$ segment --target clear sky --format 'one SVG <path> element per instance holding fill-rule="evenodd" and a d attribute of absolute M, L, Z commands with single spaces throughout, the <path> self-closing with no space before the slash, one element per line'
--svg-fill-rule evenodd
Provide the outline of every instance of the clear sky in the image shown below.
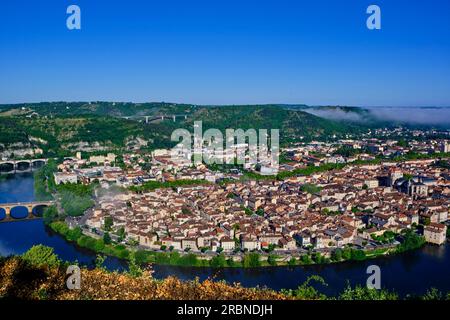
<path fill-rule="evenodd" d="M 204 104 L 301 103 L 315 105 L 333 104 L 369 106 L 450 106 L 450 1 L 446 0 L 327 0 L 276 0 L 271 1 L 257 0 L 59 0 L 0 1 L 0 103 L 106 100 L 111 101 L 165 101 Z M 382 30 L 371 31 L 366 28 L 366 9 L 372 3 L 381 7 Z M 66 9 L 71 3 L 81 7 L 81 30 L 70 31 L 66 27 Z"/>

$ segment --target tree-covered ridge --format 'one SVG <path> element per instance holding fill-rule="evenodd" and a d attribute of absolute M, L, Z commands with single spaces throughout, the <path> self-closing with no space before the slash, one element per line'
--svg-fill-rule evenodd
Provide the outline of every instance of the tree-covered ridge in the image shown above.
<path fill-rule="evenodd" d="M 203 121 L 203 130 L 210 128 L 220 129 L 225 135 L 225 129 L 279 129 L 281 143 L 302 139 L 328 138 L 335 135 L 340 136 L 354 132 L 360 132 L 363 128 L 355 124 L 349 125 L 321 118 L 302 111 L 288 109 L 277 105 L 242 106 L 198 106 L 175 104 L 122 104 L 100 103 L 94 104 L 72 103 L 44 103 L 34 105 L 20 106 L 0 106 L 0 143 L 6 145 L 20 142 L 43 149 L 45 155 L 66 155 L 76 151 L 79 143 L 95 144 L 98 150 L 112 150 L 126 147 L 130 140 L 139 138 L 145 141 L 150 149 L 172 147 L 175 143 L 170 141 L 171 133 L 178 128 L 184 128 L 193 131 L 194 121 Z M 173 119 L 158 120 L 145 124 L 142 115 L 186 115 L 186 119 L 179 116 L 174 123 Z M 11 113 L 11 107 L 26 113 Z M 28 109 L 38 114 L 29 114 Z M 124 116 L 134 116 L 126 120 Z"/>
<path fill-rule="evenodd" d="M 4 144 L 25 143 L 29 143 L 29 140 L 26 131 L 19 127 L 18 128 L 17 121 L 13 118 L 7 117 L 0 117 L 0 144 Z M 0 152 L 1 150 L 1 145 L 0 146 Z"/>
<path fill-rule="evenodd" d="M 162 114 L 166 112 L 181 113 L 190 112 L 192 106 L 185 104 L 177 104 L 161 102 L 140 103 L 122 102 L 105 102 L 99 101 L 97 102 L 52 102 L 32 103 L 12 104 L 0 105 L 0 116 L 6 116 L 22 114 L 30 114 L 35 111 L 42 116 L 87 115 L 109 116 L 120 117 L 140 115 L 153 115 Z"/>
<path fill-rule="evenodd" d="M 197 108 L 187 120 L 194 121 L 202 121 L 204 130 L 210 128 L 215 128 L 220 129 L 223 133 L 226 128 L 240 129 L 279 129 L 281 142 L 284 143 L 302 138 L 306 140 L 312 139 L 320 137 L 326 139 L 334 135 L 343 135 L 347 133 L 360 132 L 363 128 L 355 124 L 351 125 L 324 119 L 302 111 L 291 110 L 275 105 L 253 106 L 231 106 L 203 107 Z"/>
<path fill-rule="evenodd" d="M 32 118 L 20 117 L 17 116 L 13 117 L 0 117 L 0 143 L 6 146 L 19 142 L 24 144 L 41 148 L 46 156 L 68 155 L 77 149 L 74 146 L 80 143 L 84 143 L 90 145 L 95 144 L 100 149 L 112 149 L 124 147 L 128 140 L 145 136 L 142 126 L 138 123 L 133 121 L 111 117 L 95 116 L 71 116 Z"/>

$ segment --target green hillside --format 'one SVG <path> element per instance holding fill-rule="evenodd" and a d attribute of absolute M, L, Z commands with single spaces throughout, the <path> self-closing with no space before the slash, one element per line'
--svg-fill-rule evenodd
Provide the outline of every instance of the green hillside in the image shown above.
<path fill-rule="evenodd" d="M 280 129 L 281 144 L 292 141 L 318 139 L 327 139 L 335 135 L 339 137 L 349 133 L 361 132 L 363 128 L 356 124 L 348 124 L 324 119 L 302 111 L 275 105 L 245 106 L 197 106 L 182 104 L 156 103 L 139 104 L 102 102 L 96 103 L 74 103 L 56 102 L 47 103 L 0 106 L 0 144 L 6 146 L 18 142 L 42 148 L 46 155 L 67 155 L 80 148 L 80 144 L 99 150 L 110 150 L 122 148 L 131 148 L 138 140 L 147 142 L 147 146 L 142 145 L 138 147 L 151 149 L 171 147 L 174 143 L 170 141 L 171 132 L 178 128 L 185 128 L 193 132 L 194 121 L 203 121 L 203 129 L 216 128 L 225 132 L 226 128 L 239 129 Z M 176 114 L 186 114 L 188 118 L 178 117 L 175 122 L 170 118 L 145 123 L 143 115 L 150 116 L 164 115 L 169 116 Z M 123 117 L 133 117 L 128 120 Z"/>
<path fill-rule="evenodd" d="M 347 125 L 342 123 L 324 119 L 307 113 L 302 111 L 291 110 L 272 105 L 265 106 L 228 106 L 201 108 L 195 111 L 191 118 L 193 120 L 202 120 L 204 129 L 211 128 L 217 128 L 223 130 L 227 128 L 258 129 L 280 129 L 280 137 L 282 142 L 292 141 L 302 137 L 306 140 L 317 138 L 327 139 L 333 135 L 344 135 L 347 133 L 360 132 L 363 128 L 355 124 L 353 125 Z"/>
<path fill-rule="evenodd" d="M 0 116 L 18 115 L 31 114 L 33 111 L 42 116 L 62 116 L 85 115 L 92 115 L 120 117 L 142 115 L 155 115 L 167 113 L 174 114 L 179 114 L 189 112 L 193 105 L 167 103 L 161 102 L 148 103 L 104 102 L 98 102 L 53 102 L 31 103 L 0 105 Z"/>
<path fill-rule="evenodd" d="M 143 135 L 143 131 L 142 126 L 135 122 L 117 118 L 96 116 L 63 116 L 50 118 L 40 117 L 27 118 L 20 116 L 12 117 L 0 117 L 0 143 L 7 147 L 10 144 L 19 142 L 28 145 L 42 148 L 46 155 L 67 155 L 75 150 L 72 146 L 82 142 L 89 145 L 95 144 L 100 149 L 114 149 L 124 146 L 126 141 Z"/>

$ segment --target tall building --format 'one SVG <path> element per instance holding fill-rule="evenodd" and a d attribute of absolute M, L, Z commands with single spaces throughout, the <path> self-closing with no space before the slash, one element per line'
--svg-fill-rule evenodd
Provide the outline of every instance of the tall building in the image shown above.
<path fill-rule="evenodd" d="M 447 228 L 446 225 L 437 223 L 430 223 L 430 225 L 424 227 L 424 235 L 425 239 L 427 242 L 440 245 L 445 243 L 446 239 L 446 232 Z"/>
<path fill-rule="evenodd" d="M 393 186 L 396 181 L 397 180 L 403 177 L 403 174 L 401 170 L 397 169 L 393 169 L 390 173 L 390 185 Z"/>
<path fill-rule="evenodd" d="M 449 153 L 450 151 L 450 143 L 448 141 L 444 141 L 441 145 L 441 152 L 445 153 Z"/>

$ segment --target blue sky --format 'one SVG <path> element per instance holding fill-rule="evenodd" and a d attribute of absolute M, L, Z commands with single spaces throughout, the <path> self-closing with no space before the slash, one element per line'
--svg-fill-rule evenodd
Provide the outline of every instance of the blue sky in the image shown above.
<path fill-rule="evenodd" d="M 278 1 L 248 0 L 159 0 L 109 0 L 15 0 L 0 2 L 0 103 L 52 101 L 84 101 L 97 100 L 142 102 L 147 101 L 165 101 L 201 104 L 302 103 L 314 105 L 332 104 L 370 106 L 450 106 L 450 0 L 413 1 L 399 0 L 380 1 L 352 0 Z M 366 8 L 373 3 L 379 5 L 382 13 L 382 30 L 374 31 L 366 29 Z M 82 30 L 71 31 L 66 28 L 66 8 L 73 3 L 81 6 Z"/>

